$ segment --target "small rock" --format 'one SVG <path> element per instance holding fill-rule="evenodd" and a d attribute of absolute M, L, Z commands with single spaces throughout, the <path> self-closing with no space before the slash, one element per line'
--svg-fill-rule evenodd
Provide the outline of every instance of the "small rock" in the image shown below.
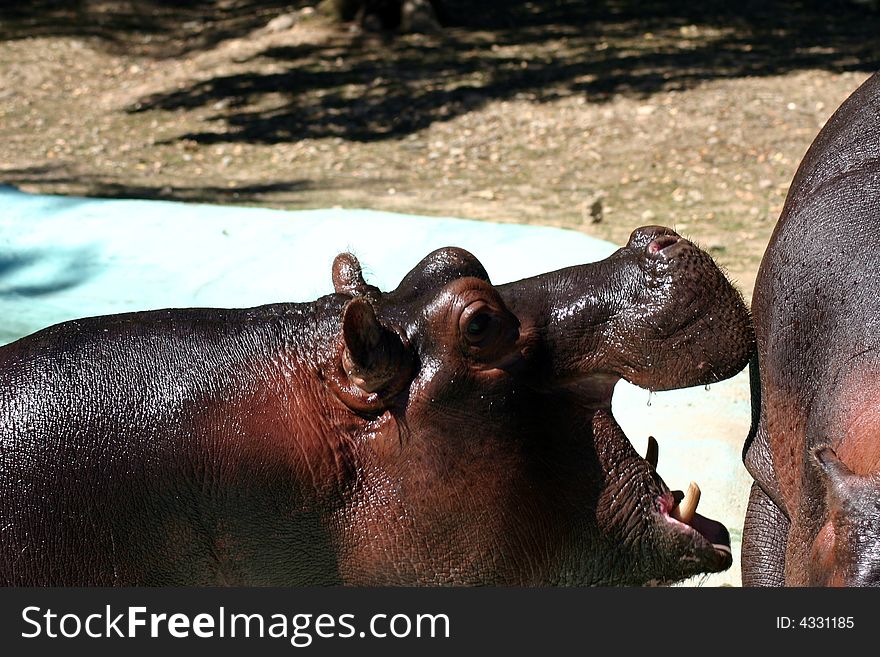
<path fill-rule="evenodd" d="M 591 223 L 596 224 L 601 223 L 604 217 L 604 208 L 602 199 L 598 197 L 590 206 L 589 211 Z"/>
<path fill-rule="evenodd" d="M 289 13 L 277 16 L 267 23 L 264 30 L 269 33 L 285 31 L 293 27 L 296 22 L 296 15 Z"/>
<path fill-rule="evenodd" d="M 429 0 L 404 0 L 401 10 L 401 23 L 400 28 L 402 32 L 412 33 L 433 34 L 440 32 L 440 25 L 435 14 L 434 9 Z"/>

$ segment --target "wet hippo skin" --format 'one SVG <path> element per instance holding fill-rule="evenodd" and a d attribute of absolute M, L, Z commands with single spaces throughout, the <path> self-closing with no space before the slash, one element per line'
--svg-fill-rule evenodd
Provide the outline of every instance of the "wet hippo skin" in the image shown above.
<path fill-rule="evenodd" d="M 880 76 L 874 74 L 836 112 L 811 145 L 793 181 L 780 218 L 761 265 L 752 301 L 758 351 L 752 370 L 755 422 L 743 456 L 754 481 L 744 529 L 742 571 L 746 586 L 856 586 L 880 584 L 880 389 L 876 384 L 880 363 L 880 272 L 877 255 L 877 236 L 880 232 Z"/>
<path fill-rule="evenodd" d="M 607 259 L 493 287 L 479 260 L 464 250 L 448 247 L 429 254 L 389 293 L 366 284 L 355 256 L 341 253 L 333 264 L 334 293 L 310 303 L 271 305 L 248 309 L 179 309 L 97 317 L 57 324 L 0 349 L 0 578 L 6 585 L 373 585 L 510 584 L 633 585 L 668 582 L 729 567 L 731 556 L 726 528 L 694 511 L 700 491 L 670 492 L 657 473 L 657 442 L 644 459 L 636 453 L 611 414 L 611 391 L 620 377 L 652 390 L 707 384 L 732 376 L 746 365 L 754 346 L 750 317 L 740 298 L 707 254 L 666 228 L 651 226 L 635 230 L 627 244 Z"/>

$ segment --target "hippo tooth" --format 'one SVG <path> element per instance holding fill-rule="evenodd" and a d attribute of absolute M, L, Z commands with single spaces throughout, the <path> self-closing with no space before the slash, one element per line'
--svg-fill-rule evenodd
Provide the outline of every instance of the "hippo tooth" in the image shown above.
<path fill-rule="evenodd" d="M 683 499 L 674 511 L 677 511 L 673 517 L 686 524 L 690 524 L 692 521 L 699 502 L 701 493 L 699 487 L 695 482 L 691 482 Z"/>
<path fill-rule="evenodd" d="M 659 446 L 657 440 L 653 436 L 649 436 L 646 454 L 645 458 L 650 465 L 656 470 L 658 462 Z"/>

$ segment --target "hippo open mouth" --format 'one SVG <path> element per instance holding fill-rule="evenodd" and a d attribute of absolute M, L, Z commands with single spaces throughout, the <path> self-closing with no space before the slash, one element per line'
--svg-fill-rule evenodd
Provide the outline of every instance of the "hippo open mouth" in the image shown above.
<path fill-rule="evenodd" d="M 653 436 L 649 437 L 646 455 L 642 459 L 611 414 L 609 398 L 608 408 L 595 416 L 593 424 L 593 436 L 603 469 L 614 475 L 607 478 L 597 506 L 597 517 L 601 525 L 604 521 L 610 534 L 626 537 L 636 533 L 643 538 L 636 552 L 644 554 L 638 560 L 660 563 L 663 567 L 645 566 L 646 572 L 662 572 L 665 576 L 647 580 L 654 584 L 666 584 L 698 574 L 722 572 L 733 564 L 729 532 L 722 523 L 697 513 L 702 491 L 695 482 L 691 482 L 686 492 L 670 489 L 658 473 L 659 445 Z"/>
<path fill-rule="evenodd" d="M 594 444 L 604 482 L 596 504 L 597 523 L 611 536 L 618 536 L 623 550 L 629 550 L 645 576 L 642 581 L 669 582 L 706 572 L 721 572 L 732 565 L 730 537 L 725 525 L 697 513 L 701 489 L 693 482 L 686 492 L 670 490 L 657 471 L 659 444 L 650 437 L 646 457 L 641 458 L 611 413 L 613 388 L 621 378 L 648 390 L 669 390 L 709 384 L 730 377 L 742 368 L 754 342 L 742 300 L 707 254 L 669 229 L 649 226 L 634 232 L 627 245 L 603 263 L 615 272 L 605 277 L 609 288 L 589 291 L 589 300 L 598 299 L 597 308 L 579 304 L 580 318 L 566 310 L 578 304 L 565 297 L 549 313 L 556 321 L 544 331 L 553 335 L 555 352 L 564 354 L 553 372 L 553 381 L 567 380 L 567 408 L 557 407 L 558 412 L 578 418 L 568 425 L 574 439 L 589 440 Z M 589 317 L 589 340 L 584 340 L 583 317 Z M 592 431 L 586 437 L 581 428 L 589 421 Z M 639 544 L 631 549 L 627 544 L 637 534 Z M 648 575 L 653 572 L 664 573 L 659 579 Z M 560 392 L 551 382 L 552 395 Z"/>
<path fill-rule="evenodd" d="M 732 564 L 732 557 L 729 532 L 725 526 L 721 523 L 696 513 L 702 492 L 696 482 L 691 482 L 686 492 L 670 490 L 657 472 L 659 445 L 654 437 L 650 435 L 645 460 L 656 476 L 656 481 L 662 492 L 655 501 L 659 513 L 672 531 L 683 535 L 692 542 L 695 550 L 704 560 L 708 570 L 718 572 L 726 569 Z M 700 253 L 693 244 L 674 233 L 669 231 L 652 239 L 645 248 L 647 259 L 658 258 L 667 263 L 673 262 L 677 258 L 686 258 L 694 252 Z"/>

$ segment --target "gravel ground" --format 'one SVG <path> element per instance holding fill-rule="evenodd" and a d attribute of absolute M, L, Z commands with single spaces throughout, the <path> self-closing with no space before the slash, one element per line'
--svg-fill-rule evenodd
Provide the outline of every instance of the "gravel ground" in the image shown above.
<path fill-rule="evenodd" d="M 591 30 L 556 23 L 513 30 L 452 28 L 437 36 L 412 35 L 391 40 L 325 24 L 307 9 L 280 15 L 271 5 L 252 18 L 261 25 L 227 38 L 206 39 L 209 26 L 194 19 L 187 30 L 160 38 L 152 32 L 94 36 L 25 25 L 0 44 L 0 180 L 32 191 L 266 205 L 290 208 L 359 207 L 568 227 L 620 243 L 638 224 L 670 224 L 711 251 L 749 296 L 757 267 L 800 157 L 830 114 L 873 70 L 877 41 L 858 31 L 880 25 L 875 15 L 848 17 L 842 28 L 822 34 L 822 15 L 790 25 L 774 13 L 762 33 L 758 21 L 725 25 L 715 14 L 701 23 L 687 23 L 688 17 L 599 17 Z"/>

